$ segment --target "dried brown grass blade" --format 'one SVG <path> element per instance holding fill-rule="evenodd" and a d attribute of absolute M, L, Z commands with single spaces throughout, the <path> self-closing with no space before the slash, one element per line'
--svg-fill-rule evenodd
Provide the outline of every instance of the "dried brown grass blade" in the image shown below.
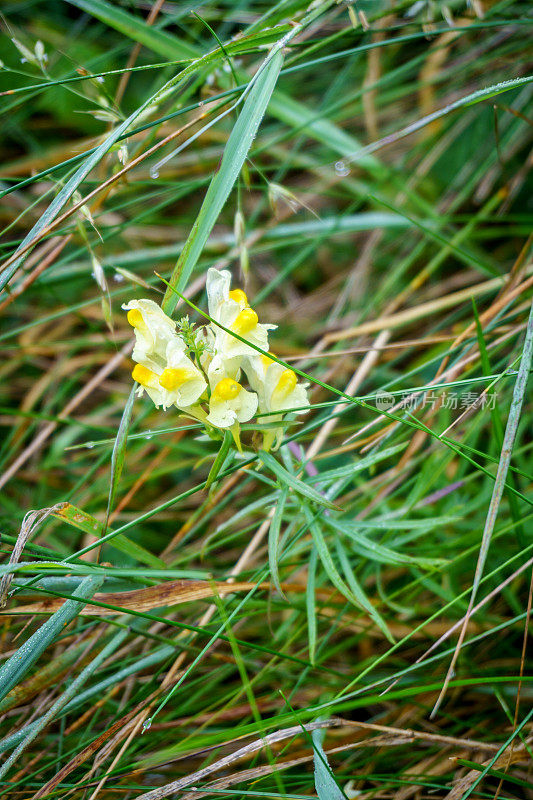
<path fill-rule="evenodd" d="M 116 608 L 111 608 L 95 605 L 86 605 L 82 614 L 104 616 L 112 615 L 130 610 L 138 612 L 148 611 L 154 608 L 165 606 L 171 606 L 214 597 L 214 587 L 220 596 L 240 591 L 247 591 L 255 588 L 256 584 L 248 582 L 239 582 L 228 584 L 224 582 L 214 583 L 181 579 L 162 583 L 137 590 L 126 592 L 99 593 L 94 595 L 94 601 Z M 34 603 L 21 606 L 5 613 L 11 615 L 45 613 L 54 613 L 64 602 L 62 598 L 53 597 Z M 261 584 L 261 588 L 269 590 L 271 584 Z"/>

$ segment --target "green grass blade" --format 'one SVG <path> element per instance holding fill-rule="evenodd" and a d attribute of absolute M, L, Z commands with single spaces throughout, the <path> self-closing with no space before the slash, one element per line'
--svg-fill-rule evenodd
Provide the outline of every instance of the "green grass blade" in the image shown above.
<path fill-rule="evenodd" d="M 272 581 L 275 587 L 282 597 L 285 596 L 280 584 L 278 561 L 279 561 L 279 548 L 280 530 L 288 494 L 288 486 L 283 486 L 275 504 L 273 517 L 269 528 L 268 539 L 268 545 L 269 565 Z"/>
<path fill-rule="evenodd" d="M 174 291 L 183 291 L 208 239 L 214 225 L 239 175 L 265 112 L 275 86 L 283 61 L 282 53 L 278 51 L 266 63 L 254 80 L 237 121 L 233 128 L 226 145 L 220 166 L 210 184 L 198 215 L 171 276 L 162 304 L 163 309 L 168 313 L 172 313 L 177 301 Z"/>
<path fill-rule="evenodd" d="M 314 772 L 315 787 L 319 800 L 346 800 L 346 796 L 337 783 L 330 766 L 322 745 L 324 737 L 325 731 L 318 729 L 312 732 Z"/>
<path fill-rule="evenodd" d="M 105 520 L 99 535 L 104 535 L 108 527 L 109 517 L 114 503 L 124 464 L 128 433 L 131 421 L 137 383 L 132 388 L 124 409 L 115 442 L 113 448 L 111 462 L 111 477 L 109 494 Z"/>
<path fill-rule="evenodd" d="M 39 717 L 36 724 L 27 734 L 25 738 L 21 741 L 7 760 L 0 766 L 0 779 L 6 774 L 22 753 L 31 743 L 42 729 L 54 720 L 56 716 L 103 663 L 120 645 L 127 637 L 129 633 L 128 628 L 118 631 L 96 656 L 65 689 L 60 696 L 44 714 Z"/>
<path fill-rule="evenodd" d="M 134 41 L 139 43 L 155 52 L 172 60 L 183 58 L 193 59 L 198 57 L 197 49 L 181 38 L 147 25 L 145 21 L 104 0 L 66 0 L 71 4 L 91 15 Z"/>
<path fill-rule="evenodd" d="M 103 576 L 88 576 L 73 593 L 73 597 L 80 598 L 66 600 L 62 607 L 49 618 L 4 664 L 0 669 L 0 701 L 19 682 L 35 662 L 54 641 L 63 633 L 64 629 L 83 609 L 87 600 L 91 598 L 103 583 Z"/>
<path fill-rule="evenodd" d="M 298 494 L 322 506 L 335 510 L 337 506 L 326 499 L 322 494 L 288 472 L 276 459 L 273 455 L 261 450 L 258 453 L 258 458 L 276 477 L 280 482 L 282 486 L 287 486 Z"/>

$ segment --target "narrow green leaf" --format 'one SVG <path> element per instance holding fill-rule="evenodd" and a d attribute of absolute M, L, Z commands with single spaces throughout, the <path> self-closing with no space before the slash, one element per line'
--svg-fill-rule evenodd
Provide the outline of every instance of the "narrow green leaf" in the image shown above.
<path fill-rule="evenodd" d="M 313 749 L 314 771 L 315 787 L 319 800 L 345 800 L 345 795 L 337 784 L 323 748 L 322 744 L 325 732 L 323 729 L 317 729 L 312 732 Z"/>
<path fill-rule="evenodd" d="M 504 438 L 491 498 L 485 522 L 468 606 L 454 654 L 447 672 L 441 691 L 431 714 L 432 719 L 441 705 L 454 672 L 456 662 L 462 646 L 470 617 L 481 581 L 506 483 L 506 478 L 511 460 L 532 363 L 533 359 L 533 303 L 530 310 L 523 350 L 505 430 Z"/>
<path fill-rule="evenodd" d="M 157 29 L 149 25 L 143 20 L 104 0 L 67 0 L 70 4 L 79 8 L 138 43 L 172 60 L 183 58 L 198 58 L 198 50 L 182 38 Z"/>
<path fill-rule="evenodd" d="M 482 367 L 484 374 L 488 377 L 491 373 L 491 366 L 483 332 L 477 309 L 477 305 L 474 297 L 472 297 L 472 304 L 476 327 L 476 331 Z M 520 520 L 520 512 L 516 495 L 506 487 L 506 495 L 516 527 L 516 534 L 519 545 L 523 548 L 528 544 Z M 495 437 L 495 441 L 499 451 L 501 451 L 504 435 L 503 425 L 496 401 L 490 408 L 491 419 Z M 519 489 L 513 472 L 511 470 L 508 480 L 515 490 Z"/>
<path fill-rule="evenodd" d="M 205 487 L 207 491 L 216 480 L 219 473 L 222 468 L 230 449 L 233 438 L 230 431 L 226 430 L 224 433 L 224 437 L 218 453 L 215 458 L 207 479 Z"/>
<path fill-rule="evenodd" d="M 104 524 L 101 531 L 101 535 L 105 534 L 108 526 L 109 517 L 114 503 L 124 463 L 128 432 L 131 421 L 136 389 L 136 383 L 131 390 L 123 412 L 113 449 L 111 461 L 111 478 L 107 509 Z"/>
<path fill-rule="evenodd" d="M 117 632 L 95 657 L 66 688 L 53 704 L 43 715 L 39 716 L 35 726 L 29 731 L 10 756 L 0 767 L 0 779 L 4 776 L 26 748 L 45 727 L 54 720 L 57 715 L 71 699 L 75 697 L 79 690 L 104 662 L 120 645 L 129 634 L 129 629 L 122 629 Z"/>
<path fill-rule="evenodd" d="M 280 529 L 288 493 L 288 486 L 283 486 L 275 505 L 274 512 L 269 529 L 268 540 L 268 544 L 269 564 L 272 581 L 275 587 L 282 597 L 285 597 L 280 584 L 278 564 L 279 556 L 279 547 Z"/>
<path fill-rule="evenodd" d="M 358 531 L 354 524 L 347 522 L 343 522 L 329 517 L 324 519 L 325 522 L 339 532 L 350 537 L 354 544 L 355 551 L 372 560 L 387 564 L 410 565 L 416 565 L 427 568 L 433 568 L 438 565 L 444 563 L 443 559 L 437 558 L 429 558 L 413 556 L 409 556 L 391 549 L 379 543 L 372 540 Z"/>
<path fill-rule="evenodd" d="M 208 239 L 212 229 L 228 197 L 241 170 L 265 112 L 284 60 L 281 51 L 277 51 L 255 78 L 238 119 L 232 130 L 225 148 L 219 170 L 212 179 L 197 217 L 172 274 L 162 304 L 163 309 L 170 314 L 177 303 L 176 294 L 171 290 L 183 291 Z"/>
<path fill-rule="evenodd" d="M 171 79 L 140 106 L 125 120 L 115 128 L 111 132 L 99 146 L 95 148 L 66 183 L 23 240 L 14 255 L 33 243 L 37 243 L 40 235 L 55 218 L 94 167 L 98 164 L 101 159 L 128 130 L 131 125 L 148 107 L 156 102 L 172 88 L 180 85 L 191 75 L 202 67 L 220 61 L 223 56 L 218 49 L 217 52 L 208 54 L 188 66 Z M 0 290 L 4 288 L 26 257 L 30 250 L 26 250 L 0 273 Z"/>
<path fill-rule="evenodd" d="M 84 511 L 69 503 L 65 503 L 64 507 L 53 515 L 60 519 L 77 528 L 98 538 L 102 537 L 102 523 L 91 515 Z M 163 561 L 151 553 L 138 543 L 134 542 L 123 534 L 116 534 L 108 543 L 113 547 L 140 562 L 156 568 L 164 567 L 165 565 Z"/>
<path fill-rule="evenodd" d="M 65 628 L 82 610 L 87 602 L 102 585 L 105 576 L 88 576 L 73 593 L 73 597 L 80 598 L 66 600 L 62 607 L 49 618 L 0 668 L 0 701 L 18 683 L 47 648 L 55 641 Z"/>
<path fill-rule="evenodd" d="M 309 482 L 316 483 L 329 482 L 354 475 L 386 459 L 395 455 L 405 449 L 407 442 L 386 448 L 380 452 L 373 453 L 350 464 L 322 472 L 308 478 Z"/>
<path fill-rule="evenodd" d="M 359 607 L 359 602 L 348 586 L 343 580 L 336 567 L 321 530 L 320 525 L 308 506 L 304 504 L 303 508 L 318 555 L 329 578 L 338 591 L 352 603 Z"/>
<path fill-rule="evenodd" d="M 258 453 L 258 457 L 263 464 L 276 476 L 283 486 L 287 486 L 297 493 L 321 505 L 329 508 L 338 510 L 337 506 L 330 502 L 320 493 L 299 479 L 289 473 L 270 453 L 260 450 Z"/>
<path fill-rule="evenodd" d="M 316 546 L 313 545 L 309 559 L 306 592 L 306 606 L 308 633 L 308 638 L 309 660 L 315 666 L 317 635 L 316 597 L 315 595 L 316 577 L 316 571 L 318 556 Z"/>
<path fill-rule="evenodd" d="M 339 539 L 337 539 L 336 544 L 337 554 L 348 584 L 353 594 L 358 600 L 360 606 L 364 609 L 390 642 L 394 645 L 395 641 L 384 619 L 374 607 L 360 585 L 353 571 L 348 557 Z"/>

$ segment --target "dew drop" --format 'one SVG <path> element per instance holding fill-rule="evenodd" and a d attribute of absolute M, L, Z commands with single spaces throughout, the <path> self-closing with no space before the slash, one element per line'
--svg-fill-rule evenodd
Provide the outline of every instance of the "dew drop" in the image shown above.
<path fill-rule="evenodd" d="M 94 448 L 94 442 L 89 442 L 85 444 L 86 449 L 90 449 Z"/>
<path fill-rule="evenodd" d="M 151 167 L 149 173 L 151 178 L 153 179 L 157 179 L 159 176 L 159 172 L 155 167 Z"/>
<path fill-rule="evenodd" d="M 145 438 L 146 440 L 150 440 L 151 439 L 153 435 L 151 430 L 147 430 L 145 433 Z"/>
<path fill-rule="evenodd" d="M 147 730 L 151 727 L 152 723 L 152 719 L 150 717 L 143 722 L 143 731 Z"/>
<path fill-rule="evenodd" d="M 350 174 L 350 170 L 347 166 L 344 161 L 337 161 L 335 164 L 335 171 L 339 176 L 344 177 L 348 176 Z"/>
<path fill-rule="evenodd" d="M 118 272 L 114 274 L 113 279 L 116 283 L 120 283 L 124 281 L 124 276 Z"/>

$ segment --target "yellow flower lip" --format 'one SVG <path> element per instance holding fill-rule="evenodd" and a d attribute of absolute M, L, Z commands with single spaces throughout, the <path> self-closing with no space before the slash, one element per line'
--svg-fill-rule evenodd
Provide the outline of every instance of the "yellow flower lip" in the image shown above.
<path fill-rule="evenodd" d="M 132 372 L 132 376 L 133 380 L 137 382 L 143 386 L 148 386 L 156 375 L 151 370 L 144 366 L 139 364 L 136 364 Z"/>
<path fill-rule="evenodd" d="M 275 363 L 274 359 L 272 359 L 269 355 L 265 354 L 261 354 L 260 357 L 261 362 L 265 371 L 271 365 L 269 364 Z"/>
<path fill-rule="evenodd" d="M 224 378 L 218 382 L 214 390 L 214 394 L 218 399 L 228 401 L 236 398 L 242 389 L 241 385 L 236 381 L 230 378 Z"/>
<path fill-rule="evenodd" d="M 244 291 L 240 289 L 235 289 L 230 291 L 229 292 L 229 298 L 234 301 L 240 304 L 244 304 L 245 306 L 249 306 L 247 297 Z"/>
<path fill-rule="evenodd" d="M 159 384 L 168 391 L 174 391 L 191 377 L 190 370 L 186 368 L 166 368 L 159 377 Z"/>
<path fill-rule="evenodd" d="M 297 384 L 297 376 L 291 369 L 286 369 L 282 372 L 275 388 L 275 392 L 283 396 L 287 396 L 293 392 Z"/>
<path fill-rule="evenodd" d="M 246 308 L 240 312 L 231 327 L 232 330 L 240 335 L 245 335 L 254 329 L 258 323 L 258 316 L 254 310 L 250 308 Z"/>
<path fill-rule="evenodd" d="M 138 309 L 134 308 L 129 310 L 127 314 L 127 320 L 130 325 L 134 328 L 140 328 L 138 329 L 146 328 L 146 324 L 143 317 L 142 312 Z"/>

